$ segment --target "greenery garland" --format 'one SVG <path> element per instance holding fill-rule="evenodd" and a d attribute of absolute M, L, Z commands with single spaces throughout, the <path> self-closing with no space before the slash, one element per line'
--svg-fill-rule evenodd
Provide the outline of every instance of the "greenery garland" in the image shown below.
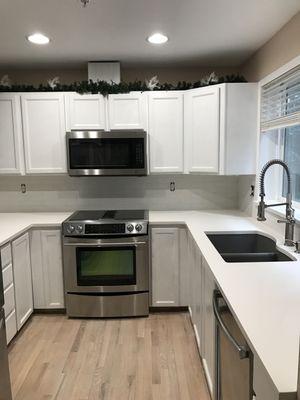
<path fill-rule="evenodd" d="M 145 82 L 137 81 L 126 83 L 127 82 L 113 83 L 109 83 L 105 81 L 99 81 L 95 82 L 91 80 L 86 80 L 88 81 L 75 82 L 71 84 L 62 84 L 58 83 L 55 87 L 51 87 L 48 83 L 47 85 L 41 84 L 37 87 L 32 85 L 25 85 L 15 84 L 8 86 L 0 85 L 0 92 L 76 92 L 82 94 L 90 93 L 93 94 L 101 94 L 105 96 L 111 94 L 128 93 L 132 91 L 150 91 Z M 227 75 L 223 77 L 217 77 L 217 79 L 210 81 L 201 80 L 193 83 L 184 81 L 180 81 L 176 84 L 167 83 L 161 84 L 153 89 L 154 91 L 175 90 L 185 90 L 218 84 L 222 83 L 243 82 L 247 82 L 245 78 L 237 73 L 232 75 Z"/>

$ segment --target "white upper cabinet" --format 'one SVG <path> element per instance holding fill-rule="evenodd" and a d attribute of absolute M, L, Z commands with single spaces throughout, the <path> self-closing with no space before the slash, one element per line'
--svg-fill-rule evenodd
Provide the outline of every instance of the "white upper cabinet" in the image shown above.
<path fill-rule="evenodd" d="M 219 147 L 220 125 L 220 89 L 216 86 L 192 90 L 185 94 L 185 138 L 186 148 L 185 159 L 187 172 L 215 173 L 219 173 Z"/>
<path fill-rule="evenodd" d="M 9 174 L 13 175 L 18 174 L 24 174 L 23 144 L 22 137 L 21 112 L 20 103 L 20 95 L 5 93 L 1 93 L 0 96 L 0 174 Z"/>
<path fill-rule="evenodd" d="M 207 173 L 227 175 L 255 174 L 257 125 L 257 99 L 258 95 L 257 84 L 241 83 L 228 83 L 186 91 L 184 96 L 185 106 L 185 173 Z"/>
<path fill-rule="evenodd" d="M 221 105 L 220 124 L 221 129 L 220 134 L 220 174 L 231 175 L 245 175 L 256 174 L 256 161 L 258 121 L 258 83 L 232 83 L 221 85 L 221 97 L 220 101 Z"/>
<path fill-rule="evenodd" d="M 142 129 L 146 130 L 146 126 L 147 100 L 146 93 L 136 92 L 132 92 L 127 94 L 113 94 L 108 96 L 108 105 L 109 127 L 110 130 L 137 129 Z"/>
<path fill-rule="evenodd" d="M 38 174 L 51 173 L 58 174 L 67 172 L 66 157 L 66 134 L 64 104 L 64 95 L 61 93 L 29 93 L 21 95 L 24 140 L 25 150 L 25 158 L 26 172 L 29 174 Z"/>
<path fill-rule="evenodd" d="M 106 113 L 105 100 L 103 96 L 98 94 L 92 94 L 82 95 L 75 93 L 69 93 L 65 94 L 66 112 L 67 130 L 79 130 L 84 129 L 97 130 L 101 130 L 106 128 Z"/>
<path fill-rule="evenodd" d="M 149 129 L 150 173 L 183 173 L 183 93 L 174 91 L 160 92 L 156 91 L 148 94 L 149 106 Z"/>

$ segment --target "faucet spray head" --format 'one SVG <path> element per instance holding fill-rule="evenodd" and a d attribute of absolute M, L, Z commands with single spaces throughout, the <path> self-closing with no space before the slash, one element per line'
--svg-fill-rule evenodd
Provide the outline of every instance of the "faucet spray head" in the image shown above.
<path fill-rule="evenodd" d="M 261 199 L 258 206 L 257 219 L 259 221 L 266 221 L 265 212 L 265 208 L 264 195 L 260 195 Z"/>

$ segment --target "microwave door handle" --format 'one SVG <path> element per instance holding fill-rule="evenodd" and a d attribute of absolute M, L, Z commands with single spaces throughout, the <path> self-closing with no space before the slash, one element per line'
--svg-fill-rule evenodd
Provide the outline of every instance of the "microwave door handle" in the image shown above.
<path fill-rule="evenodd" d="M 220 292 L 217 290 L 215 290 L 213 296 L 213 309 L 214 313 L 217 323 L 239 354 L 240 359 L 244 359 L 249 358 L 249 351 L 247 347 L 239 344 L 235 339 L 230 333 L 223 320 L 219 312 L 218 302 L 218 298 L 222 297 L 221 296 Z"/>

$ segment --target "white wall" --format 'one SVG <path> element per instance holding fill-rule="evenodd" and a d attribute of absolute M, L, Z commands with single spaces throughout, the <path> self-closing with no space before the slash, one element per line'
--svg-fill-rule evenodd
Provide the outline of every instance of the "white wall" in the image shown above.
<path fill-rule="evenodd" d="M 198 176 L 186 176 L 169 176 L 125 177 L 71 178 L 67 176 L 47 177 L 0 177 L 0 212 L 19 211 L 70 211 L 80 209 L 98 209 L 143 208 L 155 210 L 208 209 L 231 209 L 238 208 L 238 194 L 237 187 L 238 177 Z M 175 181 L 176 185 L 175 193 L 169 190 L 169 181 Z M 23 182 L 27 188 L 27 194 L 22 194 L 20 186 Z"/>

